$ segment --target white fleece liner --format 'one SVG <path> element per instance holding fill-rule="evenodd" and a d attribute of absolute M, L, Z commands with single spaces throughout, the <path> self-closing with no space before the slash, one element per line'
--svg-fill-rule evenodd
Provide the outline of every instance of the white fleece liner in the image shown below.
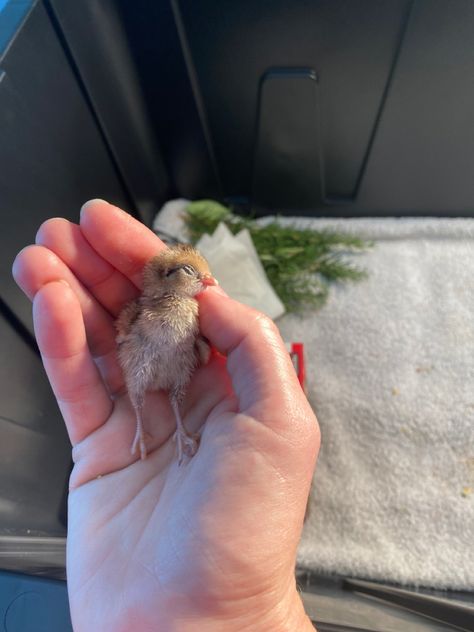
<path fill-rule="evenodd" d="M 322 431 L 322 446 L 310 501 L 310 509 L 299 550 L 298 565 L 323 573 L 334 573 L 406 584 L 458 589 L 474 589 L 474 219 L 337 219 L 333 220 L 307 219 L 290 220 L 298 225 L 341 230 L 377 240 L 373 250 L 356 258 L 357 263 L 369 270 L 369 278 L 357 284 L 340 285 L 332 289 L 328 303 L 322 310 L 301 317 L 288 314 L 278 321 L 284 340 L 305 342 L 308 395 L 316 411 Z"/>

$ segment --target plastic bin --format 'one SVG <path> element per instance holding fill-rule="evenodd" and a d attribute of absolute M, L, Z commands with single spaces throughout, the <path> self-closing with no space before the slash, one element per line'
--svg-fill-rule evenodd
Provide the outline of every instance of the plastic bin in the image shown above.
<path fill-rule="evenodd" d="M 0 5 L 0 207 L 2 222 L 0 257 L 1 401 L 0 420 L 0 567 L 9 571 L 0 575 L 1 615 L 7 630 L 62 632 L 69 629 L 64 569 L 66 483 L 70 468 L 70 451 L 60 415 L 45 378 L 34 342 L 29 304 L 11 281 L 10 268 L 15 252 L 32 240 L 40 221 L 56 214 L 75 218 L 84 199 L 101 196 L 125 208 L 149 224 L 160 205 L 169 197 L 215 197 L 246 211 L 335 216 L 386 215 L 473 216 L 474 113 L 474 4 L 469 0 L 276 0 L 265 2 L 218 0 L 150 2 L 146 0 L 1 0 Z M 308 611 L 318 619 L 318 630 L 409 630 L 474 629 L 472 595 L 413 591 L 341 578 L 323 579 L 305 574 L 299 578 Z"/>

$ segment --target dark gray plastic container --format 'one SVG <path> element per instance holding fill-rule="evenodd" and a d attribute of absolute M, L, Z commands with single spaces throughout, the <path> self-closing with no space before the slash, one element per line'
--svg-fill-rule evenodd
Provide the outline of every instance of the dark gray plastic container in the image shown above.
<path fill-rule="evenodd" d="M 10 267 L 17 250 L 34 241 L 35 230 L 44 219 L 58 214 L 77 221 L 79 208 L 86 199 L 100 196 L 125 208 L 148 224 L 164 201 L 172 197 L 218 198 L 244 211 L 321 216 L 474 216 L 474 3 L 470 0 L 191 0 L 80 0 L 10 0 L 0 13 L 0 300 L 0 569 L 0 618 L 6 630 L 64 632 L 70 629 L 65 581 L 66 489 L 71 464 L 69 443 L 57 407 L 43 372 L 33 336 L 30 306 L 11 280 Z M 345 578 L 318 578 L 302 571 L 297 575 L 307 609 L 322 630 L 370 630 L 374 631 L 474 629 L 473 595 L 424 590 L 413 591 Z"/>

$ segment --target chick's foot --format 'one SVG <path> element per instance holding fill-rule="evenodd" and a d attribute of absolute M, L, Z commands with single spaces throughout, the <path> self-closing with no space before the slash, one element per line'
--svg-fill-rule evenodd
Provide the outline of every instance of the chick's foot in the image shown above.
<path fill-rule="evenodd" d="M 185 456 L 192 458 L 197 452 L 199 446 L 200 436 L 197 434 L 189 433 L 185 430 L 181 428 L 178 428 L 173 435 L 173 441 L 175 441 L 177 445 L 178 465 L 181 465 Z"/>

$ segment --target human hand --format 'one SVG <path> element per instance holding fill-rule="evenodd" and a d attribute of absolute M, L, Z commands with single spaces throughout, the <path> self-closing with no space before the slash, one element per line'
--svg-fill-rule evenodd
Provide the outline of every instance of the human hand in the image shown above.
<path fill-rule="evenodd" d="M 153 631 L 180 632 L 313 630 L 295 587 L 294 566 L 310 484 L 319 445 L 317 421 L 301 389 L 279 332 L 269 319 L 225 296 L 219 288 L 209 288 L 199 296 L 201 331 L 217 350 L 208 365 L 196 370 L 182 408 L 184 422 L 191 432 L 203 428 L 199 451 L 189 462 L 178 468 L 173 440 L 174 417 L 164 393 L 150 393 L 145 406 L 150 453 L 144 462 L 129 453 L 135 429 L 134 414 L 124 388 L 116 353 L 114 319 L 124 304 L 139 294 L 142 268 L 164 245 L 152 232 L 130 216 L 103 201 L 91 201 L 82 208 L 80 226 L 63 219 L 50 219 L 39 228 L 35 245 L 26 248 L 17 256 L 12 270 L 17 283 L 33 301 L 35 332 L 46 370 L 66 424 L 73 448 L 74 467 L 71 475 L 68 511 L 67 573 L 71 615 L 75 631 L 149 632 Z"/>

